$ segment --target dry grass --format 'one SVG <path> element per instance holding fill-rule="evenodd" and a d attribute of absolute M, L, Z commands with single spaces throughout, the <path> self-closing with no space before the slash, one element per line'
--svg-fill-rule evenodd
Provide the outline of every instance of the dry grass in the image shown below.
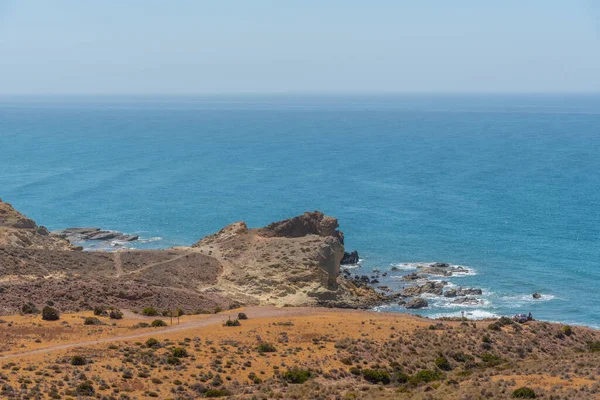
<path fill-rule="evenodd" d="M 99 317 L 107 325 L 87 326 L 82 323 L 91 313 L 65 315 L 57 322 L 46 322 L 30 316 L 5 317 L 0 327 L 0 336 L 4 344 L 0 362 L 0 396 L 4 398 L 77 398 L 91 389 L 98 398 L 126 400 L 136 398 L 189 399 L 229 393 L 232 398 L 304 398 L 308 399 L 385 398 L 431 398 L 446 399 L 509 398 L 512 391 L 521 386 L 531 386 L 541 398 L 597 399 L 600 387 L 596 381 L 600 366 L 600 353 L 591 351 L 590 343 L 599 339 L 598 331 L 575 327 L 571 336 L 560 337 L 561 325 L 533 323 L 517 328 L 510 324 L 498 332 L 487 329 L 488 323 L 435 322 L 406 315 L 318 309 L 278 309 L 276 317 L 269 317 L 270 308 L 244 309 L 250 319 L 241 321 L 241 326 L 225 327 L 222 323 L 241 310 L 210 316 L 183 316 L 179 328 L 135 328 L 145 318 L 126 313 L 124 320 L 115 321 Z M 74 356 L 84 356 L 85 365 L 72 365 Z M 449 367 L 438 360 L 442 357 L 448 361 L 451 370 L 440 370 L 435 364 Z M 82 342 L 86 344 L 68 348 L 42 349 Z M 262 344 L 271 344 L 275 352 L 261 352 Z M 390 382 L 370 383 L 388 375 Z M 372 370 L 367 381 L 363 376 L 365 370 Z M 36 349 L 39 353 L 24 355 L 20 354 Z"/>

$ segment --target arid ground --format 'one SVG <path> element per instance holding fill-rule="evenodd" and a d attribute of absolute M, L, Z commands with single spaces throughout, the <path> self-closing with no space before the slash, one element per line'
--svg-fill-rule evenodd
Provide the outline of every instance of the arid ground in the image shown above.
<path fill-rule="evenodd" d="M 0 327 L 0 396 L 11 399 L 61 399 L 93 397 L 101 399 L 188 399 L 208 397 L 263 399 L 364 399 L 375 398 L 456 399 L 511 398 L 517 389 L 528 386 L 539 399 L 600 399 L 600 385 L 597 380 L 600 369 L 600 334 L 593 330 L 534 321 L 521 325 L 507 321 L 437 321 L 408 315 L 362 311 L 309 308 L 252 307 L 208 315 L 183 316 L 171 324 L 170 317 L 148 317 L 126 312 L 123 319 L 115 320 L 88 312 L 62 315 L 58 321 L 45 321 L 33 315 L 3 317 Z M 249 318 L 239 320 L 240 326 L 223 326 L 228 320 L 235 321 L 241 311 Z M 145 326 L 158 319 L 166 321 L 167 327 Z"/>

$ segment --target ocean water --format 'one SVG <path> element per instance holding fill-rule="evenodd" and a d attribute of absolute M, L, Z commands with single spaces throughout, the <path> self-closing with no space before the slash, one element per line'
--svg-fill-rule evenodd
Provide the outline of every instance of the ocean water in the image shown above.
<path fill-rule="evenodd" d="M 459 315 L 462 310 L 474 317 L 532 312 L 535 318 L 600 327 L 600 95 L 364 96 L 117 97 L 0 97 L 0 197 L 50 229 L 78 226 L 97 226 L 141 235 L 145 242 L 132 244 L 139 248 L 161 248 L 176 245 L 188 245 L 234 221 L 243 220 L 254 227 L 316 209 L 338 218 L 349 249 L 357 249 L 363 260 L 356 273 L 366 273 L 375 268 L 387 272 L 395 264 L 408 271 L 415 262 L 441 261 L 469 267 L 472 273 L 448 279 L 452 285 L 483 288 L 482 305 L 459 307 L 438 298 L 430 299 L 431 307 L 416 312 L 428 316 Z M 386 283 L 393 287 L 402 271 L 392 273 Z M 544 294 L 541 300 L 531 298 L 533 291 Z"/>

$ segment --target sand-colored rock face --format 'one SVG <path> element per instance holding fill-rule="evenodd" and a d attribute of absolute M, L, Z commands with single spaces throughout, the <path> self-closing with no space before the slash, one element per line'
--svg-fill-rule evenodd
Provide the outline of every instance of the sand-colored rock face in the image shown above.
<path fill-rule="evenodd" d="M 48 235 L 49 231 L 44 226 L 39 226 L 32 220 L 17 211 L 9 203 L 3 202 L 0 198 L 0 246 L 7 246 L 23 248 L 51 249 L 60 250 L 70 250 L 74 248 L 68 241 Z"/>
<path fill-rule="evenodd" d="M 273 223 L 263 228 L 250 229 L 242 222 L 235 223 L 193 245 L 193 249 L 216 258 L 222 263 L 224 270 L 220 283 L 223 287 L 229 287 L 229 291 L 243 293 L 255 298 L 262 304 L 291 305 L 331 305 L 357 307 L 366 307 L 379 300 L 379 295 L 372 291 L 358 288 L 348 281 L 339 278 L 341 260 L 344 254 L 343 234 L 337 230 L 338 220 L 315 211 L 289 219 Z"/>

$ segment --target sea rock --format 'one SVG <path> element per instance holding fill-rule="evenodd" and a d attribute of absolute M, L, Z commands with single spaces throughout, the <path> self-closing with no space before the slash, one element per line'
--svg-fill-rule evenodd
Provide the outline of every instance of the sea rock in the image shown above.
<path fill-rule="evenodd" d="M 425 299 L 421 298 L 416 298 L 414 299 L 409 301 L 403 306 L 407 309 L 418 309 L 426 307 L 428 307 L 428 303 Z"/>
<path fill-rule="evenodd" d="M 343 257 L 341 261 L 341 265 L 354 265 L 359 263 L 359 255 L 357 251 L 352 251 L 351 253 L 345 252 Z"/>
<path fill-rule="evenodd" d="M 65 239 L 72 243 L 74 242 L 93 241 L 107 241 L 111 240 L 124 241 L 134 241 L 140 238 L 136 235 L 129 235 L 116 231 L 101 230 L 100 228 L 92 227 L 84 227 L 80 228 L 69 228 L 53 232 L 51 235 Z"/>
<path fill-rule="evenodd" d="M 406 288 L 401 291 L 402 295 L 411 297 L 414 296 L 418 296 L 422 294 L 427 293 L 438 295 L 442 295 L 443 289 L 448 283 L 444 281 L 437 282 L 429 281 L 421 285 L 413 286 Z"/>
<path fill-rule="evenodd" d="M 421 273 L 432 275 L 447 276 L 451 276 L 455 273 L 464 273 L 469 271 L 466 268 L 458 266 L 453 266 L 447 263 L 441 263 L 437 262 L 430 264 L 422 264 L 417 266 Z"/>
<path fill-rule="evenodd" d="M 442 294 L 446 297 L 469 296 L 478 295 L 482 295 L 482 290 L 477 288 L 459 288 L 457 289 L 450 289 Z"/>
<path fill-rule="evenodd" d="M 409 273 L 411 274 L 405 275 L 400 279 L 407 281 L 413 281 L 423 279 L 427 277 L 423 274 L 413 273 Z"/>
<path fill-rule="evenodd" d="M 537 293 L 533 293 L 532 296 L 535 299 L 540 299 L 542 297 L 541 294 L 536 292 Z"/>
<path fill-rule="evenodd" d="M 459 297 L 461 298 L 457 298 L 451 302 L 454 304 L 471 305 L 475 305 L 479 304 L 479 300 L 477 298 L 471 297 Z"/>

